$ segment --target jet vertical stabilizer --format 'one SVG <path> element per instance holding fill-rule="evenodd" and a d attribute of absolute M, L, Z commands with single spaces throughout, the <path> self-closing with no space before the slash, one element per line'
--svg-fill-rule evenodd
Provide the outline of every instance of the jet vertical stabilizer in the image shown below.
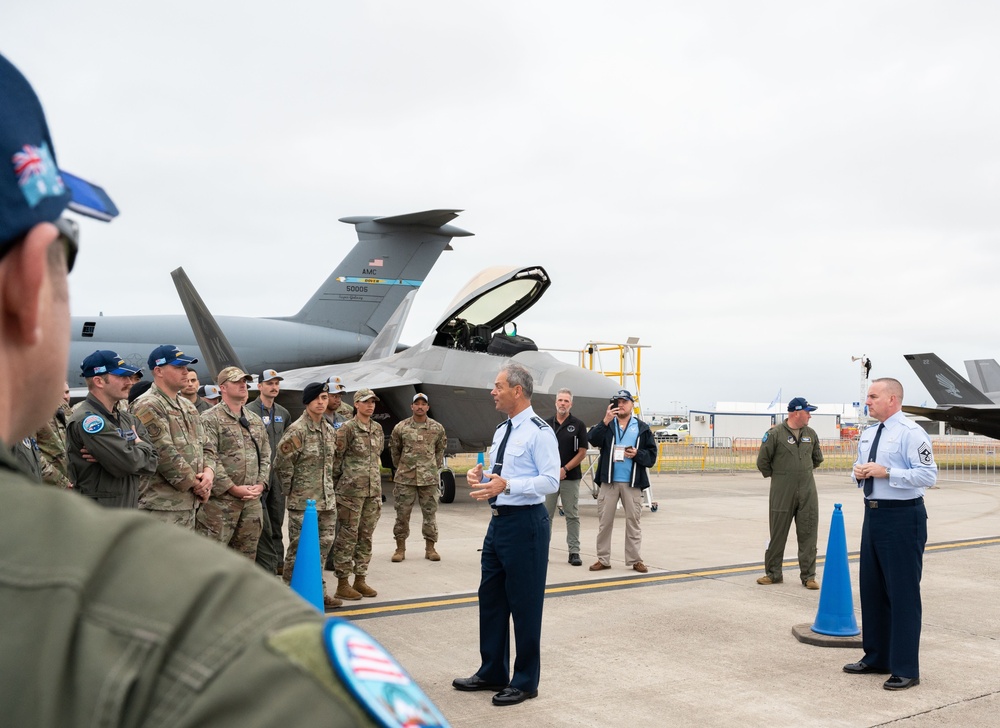
<path fill-rule="evenodd" d="M 367 336 L 375 336 L 380 332 L 408 293 L 418 289 L 442 252 L 448 249 L 451 238 L 469 236 L 473 234 L 447 224 L 458 215 L 459 210 L 432 210 L 423 212 L 381 217 L 361 216 L 341 218 L 341 222 L 354 224 L 360 241 L 298 313 L 283 320 L 350 331 Z"/>
<path fill-rule="evenodd" d="M 940 405 L 991 405 L 995 403 L 960 375 L 934 353 L 923 353 L 925 354 L 904 355 L 904 357 L 936 402 Z"/>
<path fill-rule="evenodd" d="M 236 366 L 246 371 L 238 356 L 208 308 L 181 267 L 170 272 L 187 317 L 200 349 L 200 354 L 204 359 L 209 372 L 213 375 L 213 380 L 222 369 L 228 366 Z"/>

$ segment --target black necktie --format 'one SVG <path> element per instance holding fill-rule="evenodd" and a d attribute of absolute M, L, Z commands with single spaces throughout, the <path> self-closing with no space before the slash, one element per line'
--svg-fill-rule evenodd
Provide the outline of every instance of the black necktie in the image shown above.
<path fill-rule="evenodd" d="M 868 459 L 869 463 L 875 462 L 877 454 L 879 439 L 884 426 L 885 425 L 880 423 L 871 447 Z M 867 498 L 872 494 L 874 478 L 873 477 L 869 477 L 864 480 L 863 487 L 864 496 Z"/>
<path fill-rule="evenodd" d="M 500 475 L 503 467 L 503 461 L 505 450 L 512 428 L 512 422 L 509 418 L 506 423 L 506 428 L 505 433 L 498 448 L 496 460 L 493 466 L 492 472 L 496 475 Z M 496 503 L 497 495 L 487 500 L 493 506 Z"/>

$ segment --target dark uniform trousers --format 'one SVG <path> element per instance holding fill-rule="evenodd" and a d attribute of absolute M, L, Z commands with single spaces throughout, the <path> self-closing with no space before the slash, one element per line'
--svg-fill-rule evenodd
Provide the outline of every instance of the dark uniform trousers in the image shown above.
<path fill-rule="evenodd" d="M 500 514 L 492 517 L 484 542 L 481 560 L 482 576 L 478 593 L 480 621 L 480 649 L 482 664 L 476 674 L 487 683 L 510 686 L 528 692 L 536 690 L 540 676 L 540 642 L 550 526 L 547 510 L 543 503 L 530 506 L 494 506 Z M 513 617 L 516 653 L 513 677 L 510 672 L 510 625 Z"/>
<path fill-rule="evenodd" d="M 871 508 L 866 504 L 861 543 L 860 562 L 860 588 L 862 615 L 864 663 L 902 677 L 919 677 L 918 653 L 922 614 L 919 584 L 922 573 L 922 558 L 927 537 L 927 513 L 921 498 L 916 504 L 899 507 L 881 507 L 887 504 L 892 505 L 900 501 L 879 501 L 879 508 Z"/>

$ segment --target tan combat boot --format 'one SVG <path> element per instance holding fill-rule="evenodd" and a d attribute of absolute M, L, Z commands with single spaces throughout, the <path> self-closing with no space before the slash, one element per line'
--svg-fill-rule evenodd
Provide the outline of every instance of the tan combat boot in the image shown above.
<path fill-rule="evenodd" d="M 432 561 L 440 561 L 441 557 L 435 549 L 435 542 L 429 539 L 425 539 L 425 558 Z"/>
<path fill-rule="evenodd" d="M 366 577 L 362 575 L 356 575 L 354 580 L 353 589 L 354 591 L 364 597 L 377 597 L 377 591 L 368 586 L 365 580 Z"/>
<path fill-rule="evenodd" d="M 329 595 L 324 593 L 324 608 L 327 610 L 343 606 L 343 601 L 340 599 Z"/>
<path fill-rule="evenodd" d="M 392 562 L 402 562 L 405 558 L 405 539 L 396 539 L 396 550 L 392 556 L 391 559 Z"/>
<path fill-rule="evenodd" d="M 363 597 L 361 594 L 350 586 L 348 577 L 338 578 L 338 585 L 335 596 L 342 599 L 351 600 L 359 600 Z"/>

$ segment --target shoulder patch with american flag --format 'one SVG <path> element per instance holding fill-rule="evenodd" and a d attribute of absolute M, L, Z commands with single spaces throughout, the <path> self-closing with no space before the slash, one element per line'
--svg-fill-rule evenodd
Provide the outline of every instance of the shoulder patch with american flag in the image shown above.
<path fill-rule="evenodd" d="M 357 700 L 378 723 L 386 728 L 427 726 L 444 728 L 450 726 L 444 716 L 395 659 L 372 637 L 349 621 L 331 617 L 324 626 L 324 645 L 334 670 Z"/>

